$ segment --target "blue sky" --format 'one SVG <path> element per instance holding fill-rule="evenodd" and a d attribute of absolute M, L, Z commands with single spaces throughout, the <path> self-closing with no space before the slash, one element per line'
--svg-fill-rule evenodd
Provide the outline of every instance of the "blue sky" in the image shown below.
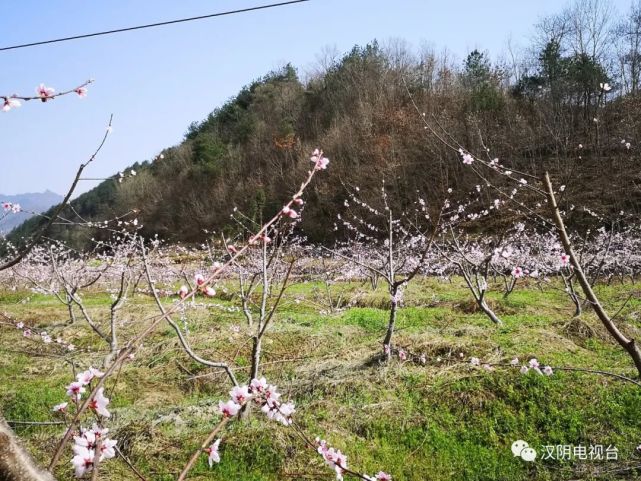
<path fill-rule="evenodd" d="M 157 28 L 0 53 L 0 93 L 32 94 L 41 81 L 62 91 L 90 78 L 96 79 L 85 100 L 69 96 L 44 104 L 30 102 L 0 117 L 0 193 L 7 194 L 51 190 L 64 193 L 79 163 L 85 161 L 101 137 L 110 114 L 114 114 L 114 132 L 94 165 L 86 172 L 88 177 L 106 177 L 133 163 L 153 158 L 162 149 L 180 142 L 190 122 L 201 119 L 252 80 L 290 61 L 304 73 L 313 69 L 322 50 L 329 48 L 343 52 L 376 38 L 383 41 L 400 37 L 416 48 L 425 42 L 439 48 L 446 47 L 461 59 L 471 48 L 487 49 L 495 57 L 504 52 L 508 37 L 516 44 L 527 45 L 533 33 L 533 25 L 539 17 L 561 10 L 563 4 L 556 0 L 433 1 L 429 0 L 313 0 L 303 4 Z M 151 1 L 23 0 L 4 7 L 0 22 L 0 47 L 10 45 L 265 4 L 271 0 L 157 0 Z M 612 2 L 619 11 L 628 11 L 630 0 L 619 0 Z M 79 191 L 89 190 L 96 182 L 83 182 Z"/>

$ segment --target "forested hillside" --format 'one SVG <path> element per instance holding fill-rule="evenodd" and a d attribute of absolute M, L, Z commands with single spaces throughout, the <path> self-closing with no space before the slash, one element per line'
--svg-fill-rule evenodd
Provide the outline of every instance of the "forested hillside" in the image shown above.
<path fill-rule="evenodd" d="M 435 205 L 450 187 L 463 196 L 483 180 L 463 165 L 457 153 L 445 144 L 461 146 L 477 155 L 488 149 L 488 159 L 499 158 L 504 165 L 539 176 L 548 168 L 557 181 L 567 186 L 564 199 L 579 207 L 570 222 L 581 222 L 583 206 L 606 216 L 617 212 L 638 213 L 641 197 L 639 164 L 641 105 L 639 93 L 641 16 L 634 11 L 612 31 L 594 33 L 583 11 L 570 11 L 542 20 L 536 28 L 537 40 L 520 59 L 493 65 L 487 52 L 471 51 L 462 63 L 426 47 L 417 54 L 399 41 L 382 46 L 375 42 L 347 53 L 304 81 L 290 64 L 253 82 L 203 120 L 189 125 L 183 143 L 166 149 L 157 158 L 132 165 L 136 176 L 125 170 L 123 180 L 118 173 L 72 203 L 77 214 L 85 219 L 107 219 L 137 208 L 144 233 L 160 235 L 170 240 L 201 241 L 208 232 L 225 226 L 235 206 L 252 217 L 273 215 L 291 193 L 287 190 L 310 166 L 307 158 L 314 147 L 321 146 L 333 163 L 328 175 L 309 194 L 302 228 L 312 241 L 332 241 L 334 223 L 343 206 L 347 186 L 359 186 L 362 193 L 380 189 L 383 178 L 395 203 L 412 203 L 416 190 Z M 61 230 L 53 234 L 80 244 L 97 234 L 88 230 Z M 15 232 L 14 240 L 29 233 L 38 221 L 33 219 Z M 438 135 L 424 125 L 426 119 Z"/>

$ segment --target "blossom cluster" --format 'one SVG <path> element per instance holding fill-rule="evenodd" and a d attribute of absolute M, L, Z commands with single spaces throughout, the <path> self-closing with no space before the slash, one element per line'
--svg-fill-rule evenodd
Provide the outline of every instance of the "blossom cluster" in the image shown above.
<path fill-rule="evenodd" d="M 49 344 L 55 341 L 47 331 L 43 331 L 37 332 L 30 328 L 26 326 L 24 322 L 20 321 L 15 324 L 16 328 L 22 331 L 22 335 L 27 338 L 34 339 L 40 339 L 44 344 Z M 55 343 L 60 345 L 69 351 L 75 351 L 75 345 L 66 341 L 60 337 L 56 337 Z"/>
<path fill-rule="evenodd" d="M 521 366 L 520 371 L 523 374 L 527 374 L 529 371 L 531 369 L 541 375 L 551 376 L 553 374 L 553 370 L 551 366 L 547 365 L 541 366 L 539 362 L 536 358 L 533 358 L 528 361 L 528 363 Z M 513 366 L 518 366 L 519 362 L 518 358 L 515 358 L 509 363 Z"/>
<path fill-rule="evenodd" d="M 249 385 L 236 386 L 229 392 L 230 398 L 228 401 L 219 400 L 219 411 L 222 416 L 226 418 L 231 418 L 236 416 L 244 405 L 251 401 L 260 406 L 262 411 L 268 418 L 279 422 L 286 426 L 292 423 L 292 416 L 296 410 L 293 402 L 280 402 L 281 393 L 279 393 L 276 386 L 267 383 L 266 378 L 262 377 L 259 379 L 252 379 Z M 204 450 L 208 455 L 209 465 L 220 462 L 219 447 L 221 440 L 217 439 L 210 447 Z"/>
<path fill-rule="evenodd" d="M 44 102 L 46 102 L 61 94 L 56 94 L 54 88 L 46 86 L 45 84 L 41 83 L 35 88 L 36 98 Z M 9 96 L 0 96 L 3 101 L 1 109 L 2 111 L 7 112 L 13 109 L 21 106 L 20 98 L 16 94 Z M 88 91 L 85 86 L 80 86 L 73 90 L 80 98 L 86 97 Z M 22 100 L 29 100 L 30 98 L 23 97 Z"/>
<path fill-rule="evenodd" d="M 426 365 L 428 361 L 426 356 L 423 352 L 419 355 L 410 353 L 402 348 L 392 349 L 390 345 L 386 344 L 382 347 L 386 356 L 390 356 L 394 353 L 397 354 L 400 361 L 406 361 L 409 359 L 422 365 Z M 542 366 L 536 358 L 531 358 L 528 362 L 520 367 L 520 373 L 525 374 L 532 370 L 542 375 L 550 376 L 554 373 L 552 367 L 548 365 Z M 493 371 L 495 367 L 492 363 L 483 363 L 479 357 L 469 357 L 469 364 L 474 367 L 480 367 L 489 371 Z M 520 365 L 520 360 L 516 357 L 510 361 L 510 366 L 517 367 Z M 440 356 L 433 359 L 437 364 L 444 360 Z M 465 356 L 463 352 L 457 354 L 462 362 Z"/>
<path fill-rule="evenodd" d="M 91 429 L 81 429 L 80 434 L 74 437 L 74 444 L 72 448 L 74 455 L 71 462 L 74 468 L 76 477 L 80 478 L 86 473 L 93 470 L 95 462 L 100 462 L 106 459 L 114 458 L 117 441 L 107 438 L 108 429 L 99 427 L 95 423 Z M 98 449 L 99 455 L 95 456 Z"/>
<path fill-rule="evenodd" d="M 20 204 L 16 203 L 7 202 L 3 202 L 2 205 L 3 211 L 6 212 L 18 213 L 22 211 Z"/>
<path fill-rule="evenodd" d="M 285 425 L 290 425 L 292 421 L 291 417 L 295 411 L 295 405 L 291 402 L 283 403 L 280 401 L 281 393 L 277 392 L 277 387 L 267 383 L 266 379 L 263 377 L 259 379 L 252 379 L 249 385 L 235 386 L 230 392 L 230 401 L 219 401 L 219 411 L 223 416 L 232 417 L 238 413 L 243 405 L 249 401 L 253 401 L 257 404 L 261 406 L 261 411 L 269 418 L 278 421 Z"/>
<path fill-rule="evenodd" d="M 108 429 L 94 424 L 92 429 L 81 429 L 79 435 L 74 436 L 73 455 L 71 462 L 74 468 L 76 477 L 81 477 L 86 473 L 92 471 L 98 462 L 115 457 L 115 452 L 117 441 L 107 438 Z M 91 392 L 91 382 L 102 377 L 104 373 L 92 367 L 77 374 L 76 379 L 66 387 L 66 394 L 77 407 L 83 395 L 89 388 Z M 108 418 L 112 415 L 107 408 L 110 401 L 104 394 L 104 388 L 100 387 L 88 403 L 88 407 L 99 419 Z M 66 417 L 69 405 L 68 401 L 53 406 L 53 411 Z"/>
<path fill-rule="evenodd" d="M 521 374 L 527 374 L 531 369 L 541 375 L 551 376 L 553 374 L 553 370 L 551 366 L 547 365 L 542 367 L 539 362 L 536 358 L 531 358 L 527 364 L 523 364 L 520 369 Z M 487 370 L 493 370 L 494 366 L 489 363 L 482 363 L 480 359 L 476 357 L 472 357 L 470 360 L 470 365 L 478 367 L 482 367 Z M 518 358 L 515 358 L 510 361 L 510 365 L 516 367 L 520 366 L 520 362 Z"/>
<path fill-rule="evenodd" d="M 393 351 L 397 354 L 400 361 L 407 361 L 410 356 L 416 360 L 419 364 L 426 365 L 427 363 L 427 356 L 423 353 L 417 356 L 415 355 L 411 355 L 404 349 L 400 348 L 393 350 L 391 346 L 388 344 L 383 344 L 383 350 L 384 354 L 389 357 L 393 354 Z M 438 362 L 442 359 L 438 358 Z"/>
<path fill-rule="evenodd" d="M 317 450 L 327 465 L 335 471 L 337 480 L 342 480 L 345 469 L 347 469 L 347 457 L 341 451 L 329 446 L 326 441 L 317 437 L 316 440 Z"/>
<path fill-rule="evenodd" d="M 70 398 L 72 402 L 77 403 L 81 400 L 82 396 L 86 391 L 86 386 L 90 385 L 94 379 L 102 377 L 105 374 L 91 366 L 89 369 L 78 374 L 75 381 L 66 386 L 66 393 Z M 109 418 L 110 414 L 106 407 L 110 400 L 104 396 L 104 388 L 100 387 L 91 401 L 89 407 L 94 410 L 97 414 Z M 54 407 L 54 411 L 65 411 L 67 403 Z"/>
<path fill-rule="evenodd" d="M 315 170 L 325 170 L 329 163 L 329 159 L 323 156 L 323 151 L 317 148 L 313 152 L 310 161 L 315 164 Z"/>
<path fill-rule="evenodd" d="M 282 215 L 291 219 L 295 219 L 299 218 L 299 213 L 293 208 L 286 204 L 281 211 L 281 215 Z M 292 204 L 296 206 L 301 207 L 305 204 L 301 197 L 297 197 L 293 199 Z M 269 237 L 263 236 L 261 238 L 265 243 L 269 243 L 271 240 Z"/>
<path fill-rule="evenodd" d="M 293 219 L 299 218 L 299 213 L 291 205 L 302 207 L 304 203 L 303 199 L 299 197 L 295 197 L 292 201 L 283 207 L 281 211 L 281 215 L 288 218 Z M 326 170 L 330 160 L 323 156 L 323 151 L 317 148 L 313 152 L 310 161 L 314 163 L 314 170 Z M 264 241 L 269 242 L 268 238 Z"/>
<path fill-rule="evenodd" d="M 223 417 L 228 418 L 236 416 L 244 405 L 252 401 L 261 407 L 261 411 L 269 418 L 288 426 L 292 424 L 292 416 L 295 412 L 295 405 L 291 402 L 281 402 L 279 393 L 276 386 L 269 384 L 264 377 L 252 379 L 249 385 L 235 386 L 230 392 L 230 399 L 226 401 L 219 401 L 219 412 Z M 335 471 L 337 480 L 342 480 L 344 472 L 347 468 L 347 456 L 340 451 L 329 446 L 326 441 L 316 437 L 316 443 L 317 451 L 328 465 Z M 215 463 L 220 462 L 219 447 L 222 439 L 217 439 L 204 451 L 208 456 L 208 460 L 210 467 Z M 373 476 L 363 476 L 372 481 L 392 481 L 392 476 L 382 471 Z"/>
<path fill-rule="evenodd" d="M 208 297 L 213 297 L 216 293 L 215 289 L 210 286 L 205 285 L 206 281 L 205 277 L 199 273 L 194 276 L 194 280 L 197 288 L 197 292 L 201 292 L 203 294 Z M 178 294 L 181 299 L 185 299 L 188 295 L 190 291 L 189 287 L 187 285 L 183 285 L 178 289 Z"/>

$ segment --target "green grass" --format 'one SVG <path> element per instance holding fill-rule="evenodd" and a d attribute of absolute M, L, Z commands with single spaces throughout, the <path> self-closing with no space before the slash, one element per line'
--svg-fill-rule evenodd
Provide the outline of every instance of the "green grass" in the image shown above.
<path fill-rule="evenodd" d="M 325 286 L 314 282 L 291 285 L 264 344 L 263 374 L 297 404 L 296 418 L 311 438 L 319 435 L 347 454 L 350 468 L 372 475 L 381 470 L 392 473 L 395 480 L 494 480 L 637 479 L 641 474 L 629 471 L 619 475 L 606 472 L 641 460 L 633 451 L 640 442 L 641 388 L 606 376 L 557 371 L 551 378 L 509 369 L 490 371 L 472 368 L 467 361 L 472 355 L 494 363 L 536 357 L 545 364 L 602 369 L 634 375 L 632 364 L 589 311 L 578 321 L 571 321 L 572 307 L 561 291 L 519 287 L 506 301 L 497 293 L 489 298 L 505 325 L 497 327 L 475 309 L 463 285 L 457 279 L 451 284 L 423 278 L 405 290 L 406 305 L 398 313 L 396 345 L 429 356 L 426 367 L 397 361 L 380 364 L 381 341 L 387 325 L 387 293 L 382 285 L 373 293 L 366 284 L 352 283 L 331 286 L 334 299 L 341 293 L 349 308 L 332 312 L 325 303 Z M 107 423 L 122 450 L 149 480 L 172 480 L 215 424 L 217 400 L 225 398 L 230 387 L 225 375 L 203 367 L 186 356 L 169 326 L 163 325 L 106 386 L 114 415 Z M 203 455 L 194 468 L 189 479 L 234 480 L 334 479 L 331 469 L 288 428 L 269 421 L 257 412 L 247 421 L 232 423 L 223 435 L 221 463 L 210 470 Z M 50 408 L 65 399 L 65 387 L 73 378 L 69 363 L 46 355 L 63 353 L 57 345 L 46 345 L 23 338 L 17 329 L 4 325 L 0 327 L 0 406 L 6 418 L 15 421 L 46 421 L 56 419 Z M 246 379 L 251 347 L 242 314 L 213 307 L 187 310 L 188 337 L 197 353 L 206 358 L 231 362 L 241 382 Z M 23 292 L 0 292 L 2 312 L 72 341 L 80 348 L 72 357 L 78 369 L 101 364 L 105 344 L 78 320 L 76 326 L 63 326 L 67 310 L 50 297 Z M 543 445 L 615 445 L 619 450 L 619 461 L 526 462 L 511 455 L 511 442 L 522 438 L 539 450 Z M 21 427 L 16 431 L 39 460 L 46 462 L 60 436 L 60 427 Z M 122 311 L 121 340 L 142 329 L 155 308 L 150 298 L 138 295 Z M 599 286 L 604 303 L 615 311 L 632 290 L 630 286 Z M 121 460 L 105 462 L 100 479 L 119 480 L 137 479 Z M 639 336 L 637 299 L 621 313 L 621 326 L 630 336 Z M 86 304 L 99 319 L 110 303 L 109 296 L 98 293 L 85 296 Z M 59 480 L 72 479 L 68 452 L 56 473 Z M 211 301 L 224 306 L 234 306 L 233 296 Z"/>

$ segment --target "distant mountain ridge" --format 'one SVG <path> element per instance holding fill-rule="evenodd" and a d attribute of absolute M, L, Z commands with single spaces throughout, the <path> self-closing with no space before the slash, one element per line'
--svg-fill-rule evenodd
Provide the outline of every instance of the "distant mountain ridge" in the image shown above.
<path fill-rule="evenodd" d="M 63 200 L 63 196 L 47 190 L 45 192 L 39 193 L 28 193 L 13 195 L 5 195 L 0 193 L 0 203 L 8 202 L 20 205 L 23 211 L 19 213 L 10 213 L 4 216 L 4 212 L 0 213 L 0 217 L 5 217 L 0 220 L 0 235 L 5 235 L 22 223 L 33 216 L 32 212 L 41 213 L 46 211 L 53 206 L 58 204 Z"/>

